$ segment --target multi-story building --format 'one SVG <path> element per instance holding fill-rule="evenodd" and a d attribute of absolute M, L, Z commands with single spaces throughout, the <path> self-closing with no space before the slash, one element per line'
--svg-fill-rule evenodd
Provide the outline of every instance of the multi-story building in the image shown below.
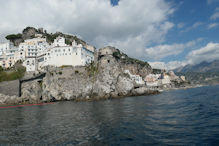
<path fill-rule="evenodd" d="M 60 47 L 67 46 L 67 44 L 65 42 L 65 38 L 63 37 L 58 36 L 55 40 L 54 38 L 54 41 L 52 45 L 54 46 L 52 47 Z"/>
<path fill-rule="evenodd" d="M 14 50 L 13 51 L 14 47 L 13 43 L 9 42 L 5 43 L 0 43 L 0 55 L 4 55 L 2 54 L 7 52 L 8 53 L 15 51 Z"/>
<path fill-rule="evenodd" d="M 25 52 L 25 56 L 28 57 L 35 57 L 37 56 L 39 52 L 41 52 L 45 50 L 49 47 L 49 45 L 46 41 L 46 38 L 32 38 L 34 39 L 29 39 L 24 41 L 24 42 L 19 45 L 19 49 L 20 51 L 24 51 Z"/>
<path fill-rule="evenodd" d="M 23 63 L 23 64 L 26 68 L 26 71 L 29 72 L 33 72 L 37 70 L 37 66 L 36 57 L 27 57 Z"/>
<path fill-rule="evenodd" d="M 73 41 L 72 46 L 65 45 L 67 44 L 56 44 L 56 47 L 53 47 L 49 49 L 37 57 L 38 67 L 39 71 L 40 70 L 45 66 L 54 66 L 58 67 L 66 65 L 73 66 L 83 66 L 90 63 L 94 60 L 94 52 L 91 51 L 83 47 L 80 43 L 78 46 L 75 41 L 74 43 Z"/>
<path fill-rule="evenodd" d="M 41 70 L 46 66 L 54 66 L 58 67 L 66 65 L 73 66 L 83 66 L 90 63 L 94 60 L 94 52 L 84 47 L 80 44 L 78 44 L 74 41 L 71 46 L 66 44 L 65 43 L 65 38 L 61 37 L 57 37 L 54 41 L 54 42 L 49 48 L 45 49 L 38 53 L 35 63 L 36 67 L 35 69 L 40 70 Z M 28 72 L 34 68 L 32 64 L 29 64 L 26 60 L 24 63 L 24 66 L 26 66 Z M 29 62 L 33 61 L 29 59 Z M 35 56 L 30 56 L 33 57 Z"/>
<path fill-rule="evenodd" d="M 61 37 L 57 37 L 54 41 L 51 46 L 46 42 L 46 38 L 42 38 L 38 37 L 38 38 L 29 39 L 20 44 L 18 48 L 14 47 L 13 44 L 9 43 L 1 44 L 0 47 L 0 53 L 1 51 L 0 60 L 0 65 L 6 68 L 11 67 L 19 60 L 25 61 L 22 64 L 26 67 L 26 71 L 32 71 L 41 70 L 43 67 L 48 66 L 54 66 L 58 67 L 66 65 L 73 66 L 82 66 L 91 63 L 94 59 L 94 54 L 95 48 L 89 45 L 83 46 L 81 44 L 77 44 L 74 40 L 72 44 L 73 45 L 67 45 L 65 42 L 65 38 Z"/>

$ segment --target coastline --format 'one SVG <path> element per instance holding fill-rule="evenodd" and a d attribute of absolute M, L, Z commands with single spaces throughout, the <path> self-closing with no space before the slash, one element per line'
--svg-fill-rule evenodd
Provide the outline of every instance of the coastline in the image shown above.
<path fill-rule="evenodd" d="M 0 101 L 0 106 L 3 108 L 8 106 L 11 107 L 15 106 L 18 107 L 23 107 L 23 105 L 28 105 L 26 106 L 32 105 L 51 104 L 57 102 L 73 101 L 74 102 L 89 102 L 105 100 L 111 100 L 124 98 L 129 97 L 142 96 L 147 96 L 151 95 L 162 94 L 162 92 L 166 92 L 173 90 L 185 90 L 194 88 L 198 88 L 208 86 L 218 86 L 219 84 L 213 84 L 215 85 L 209 84 L 196 84 L 198 85 L 193 85 L 184 87 L 174 88 L 170 88 L 160 89 L 152 91 L 152 90 L 146 94 L 127 95 L 125 96 L 110 97 L 106 98 L 107 97 L 86 98 L 82 98 L 71 100 L 66 100 L 48 101 L 38 101 L 30 103 L 31 102 L 20 102 L 22 101 L 22 97 L 18 97 L 5 95 L 0 93 L 0 97 L 4 96 L 8 99 L 8 98 L 15 98 L 10 101 L 11 100 L 6 100 L 8 101 L 5 103 L 1 103 Z"/>
<path fill-rule="evenodd" d="M 159 80 L 159 84 L 154 87 L 151 87 L 146 84 L 148 78 L 148 81 L 151 81 L 151 77 L 147 75 L 153 74 L 153 70 L 149 64 L 145 62 L 131 58 L 117 49 L 113 47 L 108 46 L 100 49 L 95 55 L 95 61 L 92 63 L 85 66 L 63 66 L 59 67 L 51 66 L 46 66 L 40 74 L 33 73 L 32 77 L 27 79 L 23 78 L 23 82 L 19 81 L 19 92 L 18 96 L 0 95 L 0 104 L 30 104 L 47 102 L 64 101 L 92 101 L 96 100 L 118 98 L 130 96 L 136 96 L 156 94 L 163 90 L 167 90 L 168 88 L 183 87 L 187 86 L 188 82 L 184 79 L 184 80 L 177 76 L 173 73 L 162 72 L 160 73 L 161 79 Z M 13 85 L 9 85 L 4 87 L 7 88 Z"/>

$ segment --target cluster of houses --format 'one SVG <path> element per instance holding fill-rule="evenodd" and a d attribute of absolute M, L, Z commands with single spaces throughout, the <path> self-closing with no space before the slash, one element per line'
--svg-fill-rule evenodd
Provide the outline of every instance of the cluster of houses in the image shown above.
<path fill-rule="evenodd" d="M 124 73 L 128 74 L 131 79 L 138 85 L 145 85 L 149 87 L 153 87 L 157 88 L 162 87 L 169 87 L 173 81 L 181 82 L 185 82 L 185 76 L 179 76 L 181 77 L 176 76 L 174 72 L 172 71 L 166 72 L 168 71 L 163 70 L 162 69 L 160 73 L 152 74 L 147 75 L 144 79 L 142 76 L 141 76 L 137 74 L 133 74 L 129 71 L 131 70 L 126 69 L 125 71 L 124 69 Z M 113 54 L 119 50 L 114 49 L 116 48 L 110 47 L 107 47 L 99 49 L 98 54 L 99 57 L 106 56 L 113 56 Z M 123 58 L 123 56 L 120 57 Z"/>
<path fill-rule="evenodd" d="M 24 42 L 19 44 L 19 46 L 15 46 L 10 42 L 4 43 L 0 43 L 0 65 L 4 68 L 9 68 L 13 66 L 17 61 L 21 60 L 26 68 L 26 71 L 29 72 L 42 71 L 45 66 L 54 66 L 58 67 L 65 66 L 83 66 L 90 63 L 94 60 L 94 56 L 95 48 L 88 45 L 84 46 L 81 44 L 77 44 L 74 40 L 70 46 L 65 43 L 65 38 L 59 36 L 55 39 L 53 43 L 49 44 L 46 40 L 46 38 L 44 38 L 38 34 L 35 38 L 25 40 Z M 179 77 L 175 75 L 173 71 L 167 72 L 163 72 L 159 74 L 151 74 L 147 75 L 144 79 L 139 75 L 131 74 L 129 70 L 125 70 L 125 74 L 126 72 L 136 84 L 142 85 L 146 85 L 152 87 L 159 87 L 163 85 L 167 85 L 171 84 L 171 81 L 177 80 L 186 81 L 184 76 Z M 103 48 L 99 50 L 99 56 L 108 55 L 112 55 L 116 50 L 113 48 Z"/>
<path fill-rule="evenodd" d="M 168 71 L 170 72 L 163 71 L 162 73 L 158 74 L 150 74 L 146 76 L 144 80 L 147 86 L 151 87 L 155 87 L 166 86 L 170 85 L 172 81 L 184 82 L 186 81 L 185 76 L 179 76 L 181 77 L 174 75 L 176 74 L 172 71 Z"/>
<path fill-rule="evenodd" d="M 39 35 L 38 35 L 34 38 L 25 40 L 24 42 L 19 44 L 19 46 L 14 46 L 12 42 L 2 43 L 0 43 L 0 65 L 4 68 L 9 68 L 13 66 L 17 61 L 21 60 L 26 68 L 27 73 L 28 72 L 41 71 L 44 67 L 49 65 L 58 67 L 66 65 L 77 66 L 82 66 L 91 63 L 94 59 L 94 54 L 95 48 L 91 46 L 88 45 L 84 46 L 81 44 L 77 44 L 74 40 L 71 45 L 67 45 L 65 42 L 65 38 L 60 36 L 56 38 L 52 44 L 49 44 L 46 40 L 46 39 Z"/>
<path fill-rule="evenodd" d="M 163 71 L 162 73 L 158 74 L 150 74 L 148 75 L 144 78 L 143 78 L 139 75 L 137 75 L 131 74 L 129 70 L 125 70 L 124 72 L 128 74 L 133 81 L 135 81 L 136 84 L 141 85 L 145 85 L 149 87 L 159 87 L 163 86 L 164 87 L 169 87 L 167 86 L 171 85 L 172 81 L 178 81 L 182 82 L 181 81 L 185 82 L 186 80 L 185 81 L 185 76 L 179 76 L 181 77 L 176 76 L 174 72 L 172 71 L 168 71 L 170 72 Z"/>

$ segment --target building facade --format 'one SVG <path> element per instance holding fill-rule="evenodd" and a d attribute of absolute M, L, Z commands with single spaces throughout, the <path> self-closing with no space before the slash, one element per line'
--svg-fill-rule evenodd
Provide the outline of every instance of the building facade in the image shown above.
<path fill-rule="evenodd" d="M 81 44 L 77 44 L 74 40 L 71 45 L 67 45 L 65 42 L 65 38 L 63 37 L 57 37 L 51 45 L 47 44 L 46 38 L 36 37 L 38 38 L 28 39 L 24 41 L 25 42 L 19 44 L 19 47 L 14 47 L 12 43 L 8 43 L 0 44 L 0 65 L 6 68 L 12 67 L 18 60 L 22 60 L 23 61 L 23 65 L 26 67 L 26 71 L 32 71 L 41 70 L 46 66 L 54 66 L 58 67 L 67 65 L 70 66 L 83 66 L 90 63 L 94 60 L 94 52 L 95 48 L 91 46 L 87 45 L 83 46 Z"/>

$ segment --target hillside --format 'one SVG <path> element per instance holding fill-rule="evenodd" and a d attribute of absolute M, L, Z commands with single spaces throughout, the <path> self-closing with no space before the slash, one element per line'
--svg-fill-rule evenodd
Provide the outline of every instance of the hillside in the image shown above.
<path fill-rule="evenodd" d="M 198 72 L 202 73 L 211 72 L 219 72 L 219 60 L 214 60 L 216 61 L 208 62 L 202 62 L 198 64 L 194 65 L 187 65 L 183 67 L 175 69 L 175 72 Z"/>
<path fill-rule="evenodd" d="M 61 32 L 51 33 L 47 33 L 47 31 L 42 28 L 37 29 L 33 27 L 27 27 L 21 32 L 23 33 L 13 34 L 7 35 L 5 38 L 10 41 L 13 42 L 14 45 L 17 46 L 21 43 L 25 41 L 23 40 L 35 38 L 37 35 L 41 35 L 43 37 L 47 38 L 47 42 L 50 43 L 52 43 L 57 36 L 61 36 L 65 38 L 66 44 L 71 44 L 73 41 L 74 40 L 79 44 L 83 44 L 81 45 L 86 46 L 87 44 L 86 42 L 80 39 L 76 36 L 65 34 Z"/>

